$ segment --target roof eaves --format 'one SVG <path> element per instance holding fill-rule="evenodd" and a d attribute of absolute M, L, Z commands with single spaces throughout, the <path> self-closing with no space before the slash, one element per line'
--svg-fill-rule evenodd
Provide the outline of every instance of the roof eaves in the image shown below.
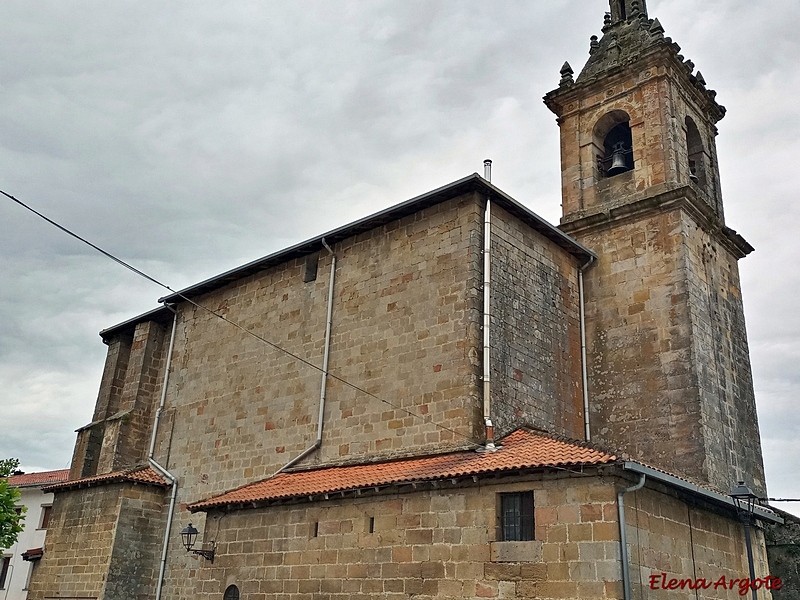
<path fill-rule="evenodd" d="M 111 335 L 117 333 L 126 329 L 135 327 L 139 323 L 145 321 L 166 321 L 173 313 L 165 306 L 160 306 L 140 314 L 127 320 L 100 331 L 99 334 L 105 341 Z"/>
<path fill-rule="evenodd" d="M 10 486 L 17 488 L 35 488 L 62 482 L 67 480 L 69 476 L 69 469 L 58 470 L 29 473 L 18 475 L 12 475 L 7 478 Z"/>
<path fill-rule="evenodd" d="M 228 506 L 252 507 L 307 498 L 312 499 L 362 491 L 432 484 L 441 481 L 457 481 L 555 469 L 567 469 L 602 466 L 619 462 L 616 456 L 590 446 L 554 436 L 538 434 L 524 428 L 507 435 L 500 443 L 506 442 L 497 453 L 479 455 L 471 451 L 459 451 L 442 454 L 344 466 L 338 465 L 280 474 L 275 477 L 245 485 L 211 498 L 194 503 L 187 508 L 193 512 Z"/>
<path fill-rule="evenodd" d="M 163 297 L 157 301 L 170 303 L 179 301 L 183 297 L 196 295 L 224 285 L 229 282 L 280 263 L 321 250 L 323 239 L 330 245 L 393 221 L 448 199 L 473 191 L 481 191 L 492 194 L 495 200 L 500 199 L 502 205 L 514 215 L 521 218 L 546 237 L 567 251 L 580 258 L 596 257 L 593 252 L 477 174 L 477 172 L 446 185 L 387 208 L 294 245 L 240 266 Z"/>
<path fill-rule="evenodd" d="M 714 503 L 736 511 L 736 506 L 732 498 L 726 495 L 663 471 L 642 464 L 635 461 L 627 461 L 622 464 L 623 469 L 640 474 L 664 484 L 701 497 Z M 784 523 L 783 519 L 778 515 L 765 507 L 755 506 L 755 516 L 776 523 Z"/>
<path fill-rule="evenodd" d="M 49 485 L 42 488 L 42 492 L 58 492 L 86 487 L 115 484 L 116 483 L 130 483 L 155 486 L 158 487 L 169 487 L 169 483 L 155 471 L 148 467 L 135 467 L 130 469 L 96 476 L 85 477 L 80 479 L 66 481 Z"/>
<path fill-rule="evenodd" d="M 160 298 L 158 303 L 176 303 L 187 297 L 195 296 L 212 290 L 275 265 L 319 251 L 323 248 L 322 240 L 331 245 L 388 223 L 448 199 L 467 193 L 475 191 L 490 195 L 494 201 L 557 245 L 577 258 L 582 264 L 597 256 L 593 252 L 476 173 L 463 178 L 324 233 L 227 271 Z M 159 307 L 104 330 L 100 333 L 104 338 L 123 329 L 134 326 L 143 320 L 163 318 L 170 313 L 165 307 Z"/>

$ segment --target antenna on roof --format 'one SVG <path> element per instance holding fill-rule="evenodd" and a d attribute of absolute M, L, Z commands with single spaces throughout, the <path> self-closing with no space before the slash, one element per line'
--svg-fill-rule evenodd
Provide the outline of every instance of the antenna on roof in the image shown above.
<path fill-rule="evenodd" d="M 490 159 L 485 159 L 484 162 L 484 177 L 487 181 L 491 182 L 491 172 L 492 160 Z"/>

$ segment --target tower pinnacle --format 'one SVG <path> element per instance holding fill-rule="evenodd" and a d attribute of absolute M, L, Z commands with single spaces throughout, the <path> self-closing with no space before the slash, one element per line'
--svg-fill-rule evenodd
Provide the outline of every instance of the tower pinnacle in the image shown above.
<path fill-rule="evenodd" d="M 610 4 L 610 23 L 607 25 L 614 25 L 618 23 L 627 21 L 638 18 L 647 19 L 647 15 L 646 0 L 609 0 Z"/>

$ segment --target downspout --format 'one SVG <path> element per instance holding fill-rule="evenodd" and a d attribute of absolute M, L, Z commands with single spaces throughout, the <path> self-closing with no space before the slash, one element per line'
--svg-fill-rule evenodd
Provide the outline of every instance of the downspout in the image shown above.
<path fill-rule="evenodd" d="M 160 420 L 164 408 L 169 378 L 169 372 L 177 326 L 178 314 L 176 310 L 165 303 L 166 307 L 174 313 L 169 345 L 165 363 L 164 378 L 159 406 L 155 415 L 148 457 L 149 465 L 169 481 L 171 485 L 171 495 L 162 548 L 162 553 L 157 582 L 155 600 L 160 600 L 163 586 L 171 527 L 173 521 L 178 485 L 176 477 L 154 459 L 154 455 L 157 433 Z"/>
<path fill-rule="evenodd" d="M 324 248 L 331 254 L 331 261 L 325 335 L 324 350 L 318 415 L 317 436 L 316 441 L 299 455 L 287 463 L 272 475 L 274 476 L 297 463 L 316 450 L 321 447 L 324 419 L 324 411 L 325 407 L 331 333 L 333 297 L 335 276 L 336 260 L 336 256 L 323 237 L 321 241 Z"/>
<path fill-rule="evenodd" d="M 626 523 L 624 509 L 624 502 L 623 498 L 624 494 L 637 491 L 643 487 L 647 476 L 642 472 L 638 483 L 630 487 L 624 488 L 618 491 L 617 495 L 618 517 L 620 533 L 621 557 L 622 572 L 624 600 L 631 600 L 631 587 L 629 567 L 629 560 L 627 546 Z"/>
<path fill-rule="evenodd" d="M 483 412 L 485 428 L 485 445 L 477 450 L 481 452 L 493 452 L 497 450 L 494 441 L 493 424 L 491 420 L 491 371 L 490 352 L 491 298 L 491 201 L 487 195 L 484 218 L 483 280 Z M 491 182 L 491 160 L 486 159 L 484 163 L 484 177 L 487 181 Z"/>
<path fill-rule="evenodd" d="M 590 442 L 591 438 L 589 416 L 588 374 L 587 359 L 586 338 L 583 271 L 593 264 L 595 257 L 591 255 L 587 262 L 578 267 L 579 308 L 579 316 L 581 344 L 582 391 L 584 420 L 585 440 Z"/>

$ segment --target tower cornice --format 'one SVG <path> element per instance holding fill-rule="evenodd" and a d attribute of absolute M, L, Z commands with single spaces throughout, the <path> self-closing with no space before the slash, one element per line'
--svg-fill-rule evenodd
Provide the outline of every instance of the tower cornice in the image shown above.
<path fill-rule="evenodd" d="M 609 101 L 616 95 L 623 95 L 627 90 L 614 88 L 633 79 L 639 82 L 652 78 L 671 78 L 677 83 L 679 88 L 686 91 L 697 106 L 715 124 L 725 116 L 726 109 L 716 101 L 716 91 L 706 87 L 705 80 L 700 72 L 694 73 L 694 64 L 679 54 L 680 46 L 669 38 L 664 38 L 644 49 L 632 60 L 608 65 L 606 69 L 585 77 L 586 68 L 576 82 L 563 76 L 560 86 L 546 94 L 543 98 L 545 104 L 557 117 L 561 118 L 570 112 L 582 110 L 590 106 L 587 102 L 598 104 Z"/>
<path fill-rule="evenodd" d="M 559 227 L 568 235 L 583 237 L 590 232 L 645 218 L 649 215 L 660 213 L 679 208 L 689 214 L 699 227 L 711 236 L 734 257 L 738 260 L 753 252 L 754 248 L 736 231 L 724 225 L 711 208 L 697 193 L 692 186 L 681 186 L 616 207 L 586 215 L 570 221 L 562 223 Z"/>

